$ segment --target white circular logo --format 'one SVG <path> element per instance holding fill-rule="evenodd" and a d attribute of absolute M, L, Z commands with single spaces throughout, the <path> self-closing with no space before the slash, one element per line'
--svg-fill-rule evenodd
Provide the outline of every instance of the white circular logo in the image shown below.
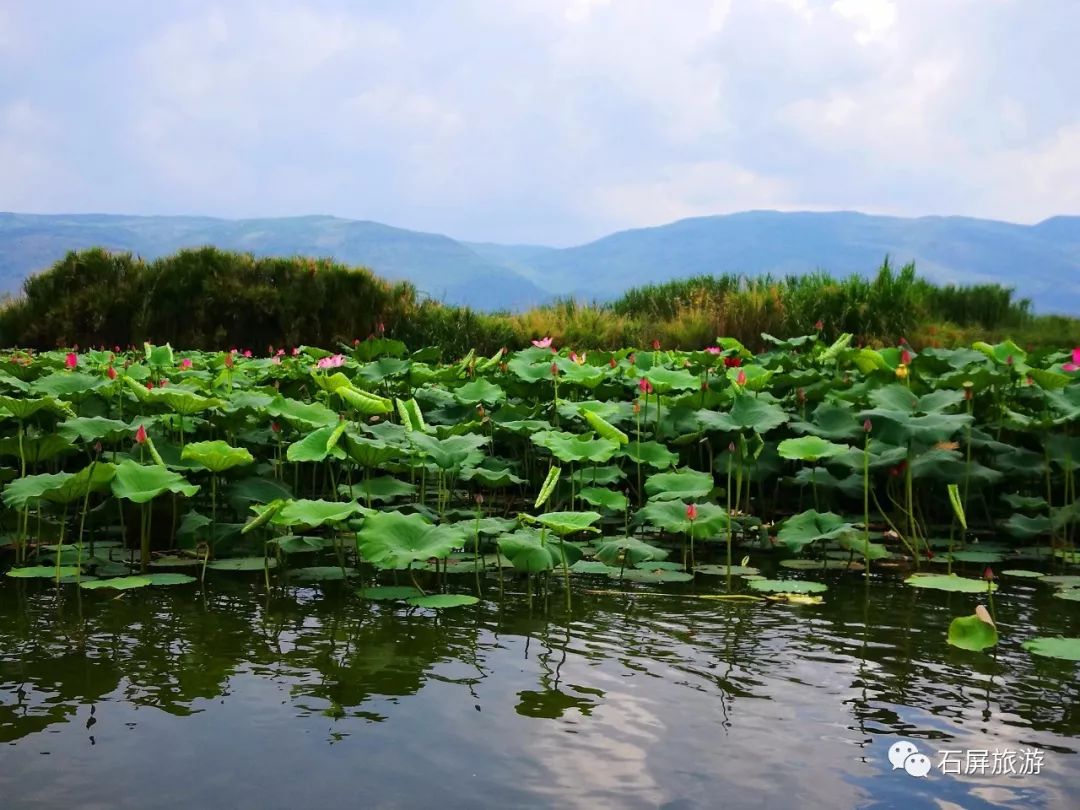
<path fill-rule="evenodd" d="M 893 770 L 902 769 L 910 776 L 919 777 L 926 777 L 930 772 L 932 765 L 929 757 L 919 752 L 916 746 L 910 741 L 903 740 L 893 743 L 888 752 L 889 761 L 892 765 Z"/>

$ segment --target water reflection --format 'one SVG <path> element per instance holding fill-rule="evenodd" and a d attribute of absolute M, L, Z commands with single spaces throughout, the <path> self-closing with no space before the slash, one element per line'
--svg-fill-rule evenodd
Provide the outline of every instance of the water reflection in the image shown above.
<path fill-rule="evenodd" d="M 991 655 L 966 653 L 946 645 L 943 630 L 953 616 L 971 612 L 971 597 L 836 580 L 825 605 L 809 609 L 769 603 L 724 603 L 641 592 L 577 594 L 571 618 L 555 603 L 546 613 L 518 596 L 436 615 L 391 604 L 362 602 L 341 586 L 268 594 L 254 581 L 219 579 L 204 589 L 153 589 L 114 598 L 25 582 L 0 584 L 0 740 L 7 744 L 0 790 L 21 800 L 139 807 L 150 793 L 156 806 L 179 807 L 198 801 L 238 807 L 257 795 L 256 806 L 345 800 L 361 780 L 371 803 L 412 807 L 437 797 L 447 806 L 503 803 L 561 806 L 716 806 L 761 806 L 799 799 L 804 806 L 876 805 L 1054 806 L 1079 784 L 1080 691 L 1074 665 L 1032 657 L 1018 645 L 1033 624 L 1041 634 L 1075 633 L 1077 610 L 1030 586 L 1016 586 L 996 599 L 1003 641 Z M 891 771 L 884 752 L 899 735 L 915 740 L 930 755 L 946 748 L 1040 747 L 1048 753 L 1041 776 L 914 779 Z M 153 778 L 156 750 L 205 778 L 163 788 Z M 56 777 L 45 754 L 63 757 L 63 780 Z M 265 762 L 289 763 L 281 772 L 266 773 Z M 126 806 L 107 785 L 124 785 Z M 290 783 L 302 771 L 307 793 Z"/>

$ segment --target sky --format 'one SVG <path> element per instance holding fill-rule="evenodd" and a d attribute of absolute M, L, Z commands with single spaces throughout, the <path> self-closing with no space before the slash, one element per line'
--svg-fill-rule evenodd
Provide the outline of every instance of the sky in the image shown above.
<path fill-rule="evenodd" d="M 1031 223 L 1056 214 L 1080 214 L 1080 84 L 1078 80 L 1079 0 L 320 0 L 178 0 L 161 4 L 137 0 L 0 0 L 0 210 L 48 213 L 194 214 L 233 217 L 334 214 L 481 241 L 571 245 L 617 230 L 749 209 L 852 210 L 898 215 L 957 214 Z"/>

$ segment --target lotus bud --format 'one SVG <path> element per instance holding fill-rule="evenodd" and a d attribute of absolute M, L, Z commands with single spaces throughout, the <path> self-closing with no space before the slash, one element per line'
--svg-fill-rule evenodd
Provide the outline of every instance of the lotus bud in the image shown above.
<path fill-rule="evenodd" d="M 252 351 L 249 349 L 245 349 L 243 353 L 243 356 L 250 359 L 253 355 L 252 356 Z"/>
<path fill-rule="evenodd" d="M 863 421 L 863 429 L 865 433 L 870 433 L 872 429 L 872 423 L 868 418 Z"/>
<path fill-rule="evenodd" d="M 729 453 L 734 453 L 736 449 L 735 444 L 734 442 L 729 442 L 728 449 Z"/>
<path fill-rule="evenodd" d="M 77 354 L 73 352 L 68 352 L 65 359 L 65 364 L 68 369 L 75 369 L 78 363 L 78 359 Z"/>
<path fill-rule="evenodd" d="M 136 443 L 140 444 L 144 444 L 147 440 L 147 434 L 144 426 L 140 425 L 137 430 L 135 434 L 135 439 Z"/>
<path fill-rule="evenodd" d="M 636 356 L 634 352 L 632 352 L 627 357 L 628 361 L 631 365 L 635 365 L 636 361 Z"/>
<path fill-rule="evenodd" d="M 147 380 L 146 385 L 147 390 L 152 390 L 154 386 L 153 380 Z"/>
<path fill-rule="evenodd" d="M 991 567 L 987 566 L 984 570 L 983 575 L 983 579 L 988 582 L 992 581 L 995 577 L 994 573 Z"/>
<path fill-rule="evenodd" d="M 180 364 L 182 369 L 191 369 L 193 364 L 191 358 L 184 358 Z"/>
<path fill-rule="evenodd" d="M 652 342 L 652 347 L 654 351 L 658 351 L 660 349 L 661 345 L 660 341 L 658 339 L 654 339 Z"/>
<path fill-rule="evenodd" d="M 1014 358 L 1012 355 L 1008 355 L 1006 361 L 1007 366 L 1012 366 L 1014 363 Z"/>
<path fill-rule="evenodd" d="M 633 412 L 635 416 L 640 414 L 641 408 L 640 400 L 635 399 L 633 403 Z"/>
<path fill-rule="evenodd" d="M 695 503 L 690 503 L 686 509 L 686 516 L 691 522 L 695 521 L 698 515 L 698 510 Z"/>
<path fill-rule="evenodd" d="M 115 380 L 117 376 L 117 372 L 111 364 L 107 369 L 106 374 L 110 380 Z"/>
<path fill-rule="evenodd" d="M 477 493 L 475 496 L 475 503 L 480 507 L 484 502 L 484 497 L 482 493 Z"/>
<path fill-rule="evenodd" d="M 272 421 L 270 426 L 273 433 L 279 433 L 281 429 L 279 423 L 275 421 Z"/>
<path fill-rule="evenodd" d="M 559 372 L 557 362 L 553 361 L 550 368 L 553 377 L 557 377 Z"/>
<path fill-rule="evenodd" d="M 806 403 L 806 397 L 805 388 L 799 387 L 796 392 L 799 403 Z"/>
<path fill-rule="evenodd" d="M 224 363 L 227 368 L 233 368 L 234 363 L 232 354 L 231 352 L 226 355 L 224 359 Z"/>
<path fill-rule="evenodd" d="M 609 358 L 609 366 L 613 369 L 617 367 L 617 365 L 616 361 L 614 357 Z"/>
<path fill-rule="evenodd" d="M 101 442 L 97 441 L 94 445 L 95 454 L 99 455 L 102 453 L 103 447 Z"/>
<path fill-rule="evenodd" d="M 901 363 L 905 365 L 910 365 L 912 357 L 911 352 L 906 348 L 901 351 Z"/>
<path fill-rule="evenodd" d="M 477 412 L 478 416 L 482 421 L 486 415 L 486 411 L 483 405 L 478 403 L 477 408 Z"/>
<path fill-rule="evenodd" d="M 167 385 L 169 381 L 167 378 L 162 378 L 158 384 L 159 388 L 163 388 Z"/>
<path fill-rule="evenodd" d="M 745 385 L 747 381 L 747 376 L 744 370 L 740 369 L 736 379 L 737 384 L 741 386 Z"/>
<path fill-rule="evenodd" d="M 823 331 L 824 327 L 823 320 L 820 319 L 815 322 L 815 330 L 819 332 Z"/>

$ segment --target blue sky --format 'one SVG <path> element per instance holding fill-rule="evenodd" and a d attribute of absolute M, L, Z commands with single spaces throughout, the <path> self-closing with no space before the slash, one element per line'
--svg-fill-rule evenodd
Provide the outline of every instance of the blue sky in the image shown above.
<path fill-rule="evenodd" d="M 543 0 L 325 2 L 0 0 L 0 210 L 47 212 L 185 213 L 235 217 L 329 213 L 480 240 L 572 244 L 624 228 L 752 208 L 866 211 L 907 215 L 961 214 L 1031 222 L 1059 213 L 1080 213 L 1080 82 L 1076 81 L 1080 2 L 1069 0 Z"/>

